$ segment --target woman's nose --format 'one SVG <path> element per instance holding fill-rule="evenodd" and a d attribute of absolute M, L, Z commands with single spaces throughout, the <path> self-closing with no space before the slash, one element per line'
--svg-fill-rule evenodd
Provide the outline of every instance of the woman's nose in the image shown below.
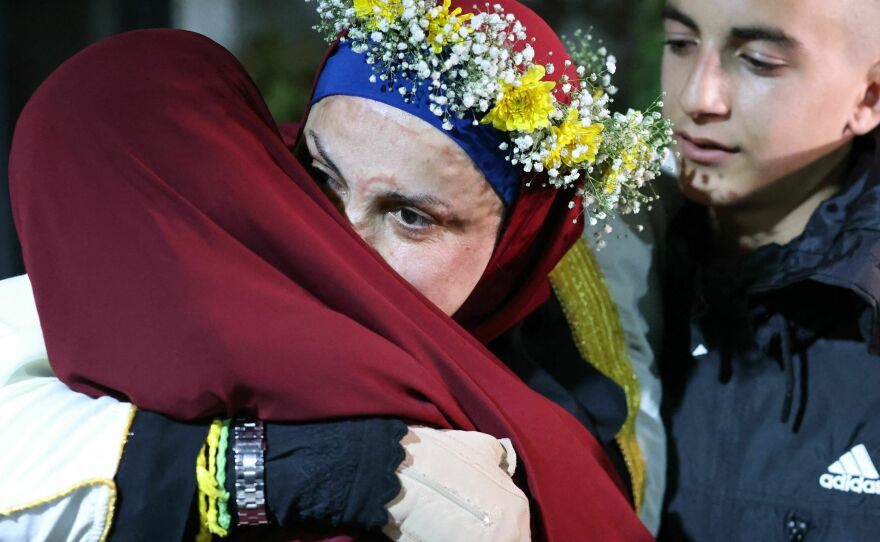
<path fill-rule="evenodd" d="M 701 123 L 726 119 L 730 113 L 730 106 L 726 79 L 723 71 L 720 57 L 716 54 L 708 53 L 703 55 L 694 65 L 687 82 L 683 88 L 679 99 L 682 110 L 696 122 Z"/>

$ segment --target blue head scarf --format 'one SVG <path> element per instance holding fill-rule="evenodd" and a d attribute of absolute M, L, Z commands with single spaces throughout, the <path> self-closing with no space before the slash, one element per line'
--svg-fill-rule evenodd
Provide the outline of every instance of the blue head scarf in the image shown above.
<path fill-rule="evenodd" d="M 444 119 L 435 115 L 430 109 L 429 91 L 418 92 L 415 98 L 407 102 L 393 86 L 381 82 L 371 83 L 370 78 L 374 73 L 373 68 L 367 64 L 365 55 L 357 53 L 351 49 L 350 43 L 342 42 L 326 62 L 315 88 L 311 103 L 316 103 L 327 96 L 342 95 L 366 98 L 391 106 L 416 116 L 440 130 L 458 144 L 472 160 L 508 208 L 513 204 L 519 191 L 523 171 L 506 161 L 506 153 L 498 146 L 509 138 L 506 134 L 488 124 L 473 125 L 473 117 L 458 119 L 452 116 L 448 119 L 452 126 L 451 130 L 443 129 Z"/>

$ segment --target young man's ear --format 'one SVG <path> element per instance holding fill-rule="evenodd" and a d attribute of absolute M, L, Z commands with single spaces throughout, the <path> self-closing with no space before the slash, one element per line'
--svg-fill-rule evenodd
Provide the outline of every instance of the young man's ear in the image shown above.
<path fill-rule="evenodd" d="M 848 125 L 849 130 L 856 136 L 864 135 L 870 132 L 880 124 L 880 61 L 869 70 L 867 85 L 855 112 Z"/>

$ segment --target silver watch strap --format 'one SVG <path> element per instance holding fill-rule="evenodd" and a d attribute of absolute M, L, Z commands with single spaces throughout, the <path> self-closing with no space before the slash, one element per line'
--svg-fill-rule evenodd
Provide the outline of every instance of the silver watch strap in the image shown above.
<path fill-rule="evenodd" d="M 239 526 L 252 526 L 265 525 L 269 523 L 267 513 L 265 494 L 264 455 L 265 447 L 264 430 L 262 421 L 251 419 L 238 419 L 233 426 L 233 444 L 237 516 Z"/>

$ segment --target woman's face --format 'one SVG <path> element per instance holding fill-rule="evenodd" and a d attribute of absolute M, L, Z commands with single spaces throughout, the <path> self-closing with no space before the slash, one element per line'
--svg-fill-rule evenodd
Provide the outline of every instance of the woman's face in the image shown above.
<path fill-rule="evenodd" d="M 480 279 L 492 255 L 502 221 L 503 203 L 464 151 L 442 132 L 416 117 L 392 107 L 368 99 L 346 96 L 332 96 L 322 100 L 311 109 L 304 132 L 312 167 L 319 180 L 345 213 L 358 234 L 370 245 L 406 280 L 447 314 L 451 315 L 460 308 Z"/>

